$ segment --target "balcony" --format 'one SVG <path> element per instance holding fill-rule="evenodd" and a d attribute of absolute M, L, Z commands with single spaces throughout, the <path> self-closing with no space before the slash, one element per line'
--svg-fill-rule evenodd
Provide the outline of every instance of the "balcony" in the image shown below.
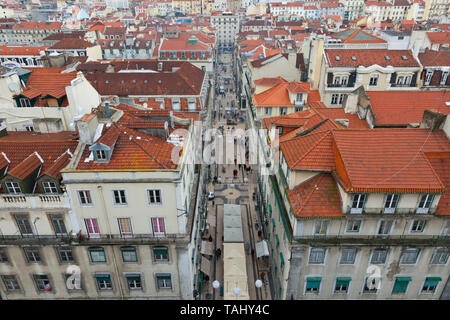
<path fill-rule="evenodd" d="M 70 209 L 70 205 L 68 197 L 66 194 L 21 194 L 17 195 L 11 194 L 2 194 L 0 202 L 1 208 L 2 210 L 19 209 Z"/>

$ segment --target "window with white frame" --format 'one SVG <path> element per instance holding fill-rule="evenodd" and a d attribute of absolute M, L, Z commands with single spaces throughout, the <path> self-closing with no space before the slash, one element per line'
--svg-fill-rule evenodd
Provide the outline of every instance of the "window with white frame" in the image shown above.
<path fill-rule="evenodd" d="M 114 204 L 119 205 L 126 205 L 127 203 L 126 199 L 125 190 L 113 190 Z"/>
<path fill-rule="evenodd" d="M 428 71 L 426 72 L 425 83 L 427 85 L 429 85 L 431 81 L 433 75 L 433 71 Z"/>
<path fill-rule="evenodd" d="M 20 107 L 24 108 L 27 107 L 31 107 L 31 103 L 29 98 L 19 98 L 19 103 Z"/>
<path fill-rule="evenodd" d="M 449 220 L 445 222 L 442 230 L 441 235 L 446 236 L 450 236 L 450 220 Z"/>
<path fill-rule="evenodd" d="M 379 235 L 386 235 L 390 234 L 393 224 L 393 220 L 380 220 L 377 231 L 378 236 Z"/>
<path fill-rule="evenodd" d="M 379 285 L 381 279 L 370 278 L 370 280 L 367 276 L 364 280 L 363 294 L 364 293 L 368 294 L 371 293 L 377 293 L 378 291 L 377 285 Z"/>
<path fill-rule="evenodd" d="M 157 288 L 160 289 L 171 289 L 172 287 L 172 283 L 171 274 L 168 274 L 160 273 L 155 275 L 157 283 Z"/>
<path fill-rule="evenodd" d="M 123 262 L 136 262 L 138 261 L 137 256 L 137 252 L 135 247 L 131 246 L 125 246 L 120 248 L 122 255 Z"/>
<path fill-rule="evenodd" d="M 58 192 L 58 190 L 55 182 L 42 182 L 43 189 L 44 193 L 49 193 L 53 194 Z"/>
<path fill-rule="evenodd" d="M 340 94 L 339 103 L 340 104 L 342 104 L 344 99 L 346 96 L 346 94 Z"/>
<path fill-rule="evenodd" d="M 131 222 L 131 218 L 119 218 L 117 219 L 119 228 L 120 234 L 122 237 L 130 237 L 133 235 Z"/>
<path fill-rule="evenodd" d="M 355 262 L 357 251 L 357 249 L 355 248 L 343 248 L 341 253 L 340 264 L 354 264 Z"/>
<path fill-rule="evenodd" d="M 103 247 L 89 247 L 88 249 L 90 257 L 90 261 L 94 263 L 106 263 L 106 257 L 105 252 Z"/>
<path fill-rule="evenodd" d="M 22 236 L 29 236 L 33 235 L 33 231 L 31 225 L 29 217 L 27 214 L 13 214 L 13 216 L 15 220 L 20 232 Z"/>
<path fill-rule="evenodd" d="M 336 280 L 334 291 L 334 293 L 347 293 L 349 288 L 349 286 L 351 279 L 350 277 L 337 277 Z"/>
<path fill-rule="evenodd" d="M 416 212 L 417 213 L 428 213 L 434 199 L 434 195 L 432 194 L 423 194 L 420 199 Z"/>
<path fill-rule="evenodd" d="M 426 220 L 420 219 L 422 220 L 413 220 L 412 224 L 411 222 L 411 227 L 410 232 L 413 233 L 421 233 L 424 231 L 426 224 Z"/>
<path fill-rule="evenodd" d="M 323 264 L 325 259 L 326 249 L 324 248 L 311 248 L 309 260 L 310 265 L 311 264 Z"/>
<path fill-rule="evenodd" d="M 440 281 L 442 280 L 441 277 L 426 277 L 421 292 L 423 294 L 432 294 L 436 292 L 436 289 Z"/>
<path fill-rule="evenodd" d="M 82 190 L 78 191 L 79 200 L 81 205 L 91 205 L 92 203 L 91 195 L 89 190 Z"/>
<path fill-rule="evenodd" d="M 331 104 L 338 104 L 339 94 L 332 94 L 331 100 Z"/>
<path fill-rule="evenodd" d="M 431 259 L 431 264 L 447 264 L 448 259 L 450 254 L 450 250 L 447 248 L 436 248 Z"/>
<path fill-rule="evenodd" d="M 66 235 L 67 233 L 67 231 L 64 220 L 64 216 L 61 214 L 50 214 L 49 217 L 55 233 L 57 235 Z"/>
<path fill-rule="evenodd" d="M 404 77 L 402 76 L 401 76 L 397 78 L 397 83 L 395 84 L 399 85 L 402 85 L 404 80 L 403 81 Z"/>
<path fill-rule="evenodd" d="M 411 82 L 411 76 L 406 76 L 404 81 L 404 85 L 407 86 L 409 86 Z"/>
<path fill-rule="evenodd" d="M 104 150 L 96 150 L 97 161 L 98 160 L 107 160 L 106 153 L 106 151 Z"/>
<path fill-rule="evenodd" d="M 348 81 L 348 77 L 347 76 L 343 76 L 341 82 L 342 85 L 347 85 Z"/>
<path fill-rule="evenodd" d="M 165 223 L 164 218 L 151 218 L 151 225 L 152 231 L 154 236 L 165 236 Z"/>
<path fill-rule="evenodd" d="M 61 247 L 57 247 L 57 251 L 59 260 L 61 263 L 66 263 L 75 261 L 74 260 L 73 253 L 71 248 L 67 246 L 63 246 Z"/>
<path fill-rule="evenodd" d="M 271 115 L 272 113 L 272 108 L 268 107 L 265 107 L 264 110 L 265 115 Z"/>
<path fill-rule="evenodd" d="M 362 213 L 365 202 L 367 195 L 365 194 L 354 194 L 352 197 L 352 202 L 351 206 L 350 213 Z"/>
<path fill-rule="evenodd" d="M 39 248 L 37 247 L 25 247 L 23 248 L 27 263 L 41 263 L 42 261 Z"/>
<path fill-rule="evenodd" d="M 399 195 L 397 194 L 388 194 L 386 197 L 385 203 L 384 206 L 384 213 L 394 213 L 398 203 L 399 197 Z"/>
<path fill-rule="evenodd" d="M 357 233 L 360 231 L 360 227 L 361 227 L 362 220 L 349 220 L 347 223 L 347 225 L 346 232 Z"/>
<path fill-rule="evenodd" d="M 327 234 L 327 230 L 329 221 L 327 220 L 317 220 L 315 223 L 314 231 L 314 235 L 325 235 Z"/>
<path fill-rule="evenodd" d="M 9 194 L 18 194 L 22 193 L 21 190 L 19 183 L 15 182 L 6 182 L 5 184 Z"/>
<path fill-rule="evenodd" d="M 445 85 L 446 84 L 449 73 L 450 72 L 443 72 L 441 78 L 440 84 L 443 85 Z"/>
<path fill-rule="evenodd" d="M 386 261 L 388 250 L 383 248 L 377 248 L 372 251 L 372 254 L 370 263 L 373 264 L 384 264 Z"/>
<path fill-rule="evenodd" d="M 286 115 L 287 113 L 287 107 L 281 107 L 280 110 L 280 115 Z"/>
<path fill-rule="evenodd" d="M 0 263 L 5 263 L 9 262 L 9 258 L 7 253 L 7 249 L 5 248 L 1 248 L 0 246 Z"/>
<path fill-rule="evenodd" d="M 125 276 L 127 283 L 128 289 L 131 290 L 142 290 L 142 284 L 141 275 L 136 273 L 137 274 L 126 274 Z"/>
<path fill-rule="evenodd" d="M 374 74 L 370 76 L 370 78 L 369 85 L 372 86 L 376 86 L 378 81 L 379 76 L 377 75 L 379 74 Z"/>
<path fill-rule="evenodd" d="M 334 84 L 338 84 L 336 85 L 340 84 L 340 77 L 338 76 L 337 75 L 334 79 Z"/>
<path fill-rule="evenodd" d="M 52 291 L 52 289 L 50 281 L 48 275 L 37 274 L 33 274 L 33 279 L 35 283 L 36 287 L 38 291 Z"/>
<path fill-rule="evenodd" d="M 420 249 L 416 248 L 409 248 L 405 250 L 404 250 L 401 257 L 400 262 L 403 264 L 415 264 L 419 255 L 420 251 Z"/>
<path fill-rule="evenodd" d="M 321 280 L 321 277 L 308 277 L 306 280 L 306 287 L 305 289 L 306 293 L 313 293 L 318 294 L 319 292 Z"/>
<path fill-rule="evenodd" d="M 161 194 L 161 190 L 157 189 L 151 189 L 153 190 L 148 190 L 148 196 L 149 204 L 153 205 L 157 205 L 162 204 Z"/>
<path fill-rule="evenodd" d="M 99 230 L 98 223 L 96 218 L 88 218 L 84 219 L 85 224 L 87 233 L 88 233 L 88 236 L 92 238 L 99 237 L 100 235 Z"/>
<path fill-rule="evenodd" d="M 155 262 L 158 262 L 169 261 L 169 252 L 168 247 L 164 247 L 166 246 L 162 247 L 153 247 L 153 258 Z"/>
<path fill-rule="evenodd" d="M 110 274 L 97 274 L 96 273 L 95 278 L 97 285 L 98 290 L 113 290 L 111 278 Z"/>

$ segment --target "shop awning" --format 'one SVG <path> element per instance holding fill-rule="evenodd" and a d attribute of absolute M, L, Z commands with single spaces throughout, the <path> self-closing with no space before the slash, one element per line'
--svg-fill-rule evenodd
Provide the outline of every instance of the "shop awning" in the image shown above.
<path fill-rule="evenodd" d="M 209 255 L 212 256 L 213 254 L 213 243 L 208 241 L 202 241 L 201 246 L 201 251 L 200 249 L 201 254 Z"/>
<path fill-rule="evenodd" d="M 256 243 L 256 252 L 257 258 L 264 256 L 269 256 L 269 252 L 267 243 L 265 240 L 261 240 L 263 241 Z"/>

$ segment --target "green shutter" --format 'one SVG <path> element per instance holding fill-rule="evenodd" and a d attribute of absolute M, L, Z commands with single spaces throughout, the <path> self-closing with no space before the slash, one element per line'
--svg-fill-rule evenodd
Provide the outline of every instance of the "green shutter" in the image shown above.
<path fill-rule="evenodd" d="M 284 258 L 282 253 L 280 251 L 280 257 L 281 265 L 283 266 L 285 262 L 284 263 Z"/>
<path fill-rule="evenodd" d="M 163 279 L 170 280 L 171 278 L 171 276 L 162 275 L 158 275 L 157 278 L 163 280 Z"/>
<path fill-rule="evenodd" d="M 404 281 L 408 282 L 412 280 L 412 278 L 410 277 L 397 277 L 396 280 L 400 281 Z"/>
<path fill-rule="evenodd" d="M 396 279 L 393 290 L 394 294 L 396 292 L 406 292 L 407 286 L 408 288 L 409 281 L 411 281 L 411 278 L 409 277 L 402 277 L 400 278 L 396 278 Z"/>
<path fill-rule="evenodd" d="M 108 276 L 96 276 L 97 281 L 110 281 L 110 277 Z"/>
<path fill-rule="evenodd" d="M 437 286 L 439 282 L 439 281 L 443 280 L 439 277 L 427 277 L 424 285 L 427 286 Z"/>
<path fill-rule="evenodd" d="M 321 279 L 320 277 L 316 278 L 307 278 L 307 289 L 319 289 L 320 285 Z"/>
<path fill-rule="evenodd" d="M 351 280 L 351 278 L 349 277 L 337 277 L 336 280 L 336 285 L 345 285 L 349 286 L 348 285 Z"/>
<path fill-rule="evenodd" d="M 272 218 L 272 224 L 274 228 L 276 226 L 274 218 Z"/>
<path fill-rule="evenodd" d="M 277 247 L 278 247 L 280 243 L 279 238 L 277 234 L 275 234 L 276 242 Z"/>
<path fill-rule="evenodd" d="M 126 276 L 127 280 L 134 281 L 140 281 L 140 276 L 138 275 L 128 275 Z"/>
<path fill-rule="evenodd" d="M 269 212 L 271 218 L 272 216 L 272 207 L 269 203 Z"/>
<path fill-rule="evenodd" d="M 154 251 L 154 254 L 166 255 L 168 252 L 168 250 L 167 249 L 160 248 L 152 250 Z"/>

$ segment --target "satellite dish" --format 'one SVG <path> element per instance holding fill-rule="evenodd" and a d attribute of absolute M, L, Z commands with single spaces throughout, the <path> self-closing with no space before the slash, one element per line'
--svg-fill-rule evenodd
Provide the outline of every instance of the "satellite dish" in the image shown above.
<path fill-rule="evenodd" d="M 12 92 L 16 92 L 20 90 L 20 86 L 17 83 L 13 82 L 8 85 L 10 91 Z"/>

